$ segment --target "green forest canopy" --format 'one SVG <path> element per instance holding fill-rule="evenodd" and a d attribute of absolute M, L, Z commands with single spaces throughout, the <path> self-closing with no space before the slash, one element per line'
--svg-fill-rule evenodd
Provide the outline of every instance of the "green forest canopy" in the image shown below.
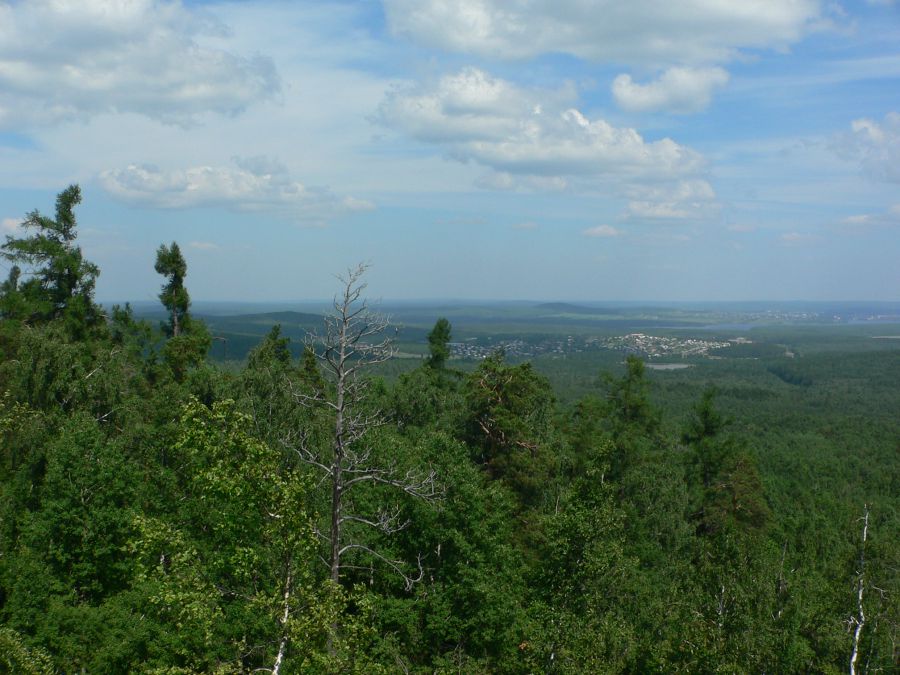
<path fill-rule="evenodd" d="M 121 673 L 356 672 L 800 672 L 889 671 L 897 665 L 898 591 L 897 451 L 898 353 L 890 350 L 846 359 L 821 354 L 799 370 L 774 370 L 748 387 L 739 371 L 722 369 L 718 392 L 690 379 L 653 386 L 640 358 L 628 357 L 623 371 L 596 377 L 590 391 L 565 406 L 531 362 L 511 363 L 497 352 L 464 374 L 448 359 L 451 323 L 439 318 L 428 337 L 429 358 L 388 384 L 369 368 L 391 355 L 380 318 L 365 308 L 364 269 L 350 270 L 319 342 L 295 360 L 277 325 L 235 373 L 206 359 L 211 342 L 204 323 L 191 316 L 185 264 L 176 243 L 160 246 L 156 267 L 164 279 L 160 296 L 170 320 L 160 327 L 136 319 L 129 305 L 104 311 L 92 298 L 97 270 L 76 244 L 76 185 L 60 194 L 54 219 L 32 212 L 19 236 L 8 236 L 1 255 L 13 265 L 0 294 L 0 439 L 0 671 Z"/>

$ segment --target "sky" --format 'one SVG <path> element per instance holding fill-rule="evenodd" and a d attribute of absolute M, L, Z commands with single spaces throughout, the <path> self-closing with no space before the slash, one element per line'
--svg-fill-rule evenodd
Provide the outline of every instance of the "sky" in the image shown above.
<path fill-rule="evenodd" d="M 52 216 L 55 195 L 72 182 L 82 186 L 78 244 L 100 269 L 98 300 L 153 300 L 163 280 L 152 269 L 159 244 L 178 241 L 188 262 L 187 287 L 196 300 L 284 301 L 332 297 L 338 285 L 335 275 L 366 261 L 370 295 L 387 299 L 664 300 L 900 300 L 900 2 L 789 0 L 370 0 L 340 1 L 0 0 L 0 234 L 18 236 L 21 219 L 34 208 Z"/>

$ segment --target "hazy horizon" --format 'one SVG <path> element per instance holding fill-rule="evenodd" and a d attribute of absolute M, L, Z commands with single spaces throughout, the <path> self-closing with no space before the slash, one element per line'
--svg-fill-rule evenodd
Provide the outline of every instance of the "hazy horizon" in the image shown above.
<path fill-rule="evenodd" d="M 400 298 L 368 298 L 369 305 L 377 311 L 379 307 L 398 307 L 431 309 L 477 307 L 499 307 L 550 308 L 555 305 L 589 309 L 664 308 L 702 309 L 724 307 L 759 309 L 784 307 L 824 309 L 842 307 L 849 309 L 879 308 L 900 312 L 900 301 L 890 300 L 735 300 L 695 300 L 671 301 L 647 299 L 643 300 L 567 300 L 503 299 L 429 298 L 404 299 Z M 317 299 L 273 300 L 256 301 L 242 300 L 212 300 L 192 299 L 192 308 L 199 313 L 213 309 L 238 308 L 257 308 L 270 310 L 297 311 L 314 308 L 329 308 L 332 304 L 332 298 Z M 108 306 L 129 303 L 137 309 L 165 312 L 165 308 L 156 300 L 133 300 L 109 298 L 97 301 L 102 305 Z"/>

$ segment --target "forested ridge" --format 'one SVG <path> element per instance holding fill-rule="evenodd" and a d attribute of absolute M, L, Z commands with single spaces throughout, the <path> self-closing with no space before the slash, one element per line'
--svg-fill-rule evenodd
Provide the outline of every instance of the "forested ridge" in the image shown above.
<path fill-rule="evenodd" d="M 128 305 L 102 309 L 92 297 L 99 269 L 80 254 L 74 210 L 81 194 L 74 185 L 58 195 L 54 217 L 33 212 L 1 248 L 12 270 L 0 289 L 0 673 L 274 673 L 896 672 L 898 665 L 898 542 L 896 426 L 869 426 L 872 435 L 856 437 L 837 421 L 821 433 L 839 440 L 847 456 L 817 454 L 815 441 L 791 427 L 790 449 L 768 447 L 788 418 L 812 412 L 768 409 L 769 419 L 746 421 L 719 405 L 732 383 L 706 389 L 683 411 L 658 406 L 644 362 L 631 356 L 616 373 L 598 373 L 592 391 L 565 404 L 531 363 L 512 363 L 499 351 L 468 372 L 457 370 L 448 350 L 453 326 L 437 317 L 422 364 L 390 381 L 372 374 L 392 354 L 388 325 L 365 302 L 365 267 L 348 270 L 337 289 L 334 309 L 297 359 L 276 325 L 237 371 L 210 362 L 211 333 L 190 311 L 189 271 L 177 243 L 161 244 L 154 262 L 167 320 L 158 326 L 137 319 Z M 809 390 L 817 375 L 798 367 L 771 370 L 782 386 Z M 897 353 L 891 351 L 884 377 L 896 389 Z M 754 429 L 775 428 L 763 441 Z"/>

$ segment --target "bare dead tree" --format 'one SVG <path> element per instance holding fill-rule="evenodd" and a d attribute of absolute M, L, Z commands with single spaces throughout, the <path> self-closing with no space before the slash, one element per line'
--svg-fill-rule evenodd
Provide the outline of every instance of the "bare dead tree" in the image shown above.
<path fill-rule="evenodd" d="M 395 460 L 380 460 L 373 456 L 373 448 L 367 438 L 371 431 L 386 424 L 387 418 L 383 411 L 368 405 L 367 390 L 370 382 L 362 375 L 367 368 L 388 360 L 393 354 L 393 342 L 385 334 L 389 326 L 387 318 L 371 311 L 362 295 L 366 287 L 362 280 L 368 266 L 361 264 L 339 278 L 343 289 L 333 302 L 333 313 L 325 318 L 323 335 L 310 335 L 311 344 L 318 345 L 317 356 L 333 383 L 333 392 L 293 392 L 301 405 L 325 407 L 334 416 L 330 449 L 318 447 L 302 436 L 294 447 L 300 459 L 320 474 L 323 482 L 331 485 L 329 531 L 318 533 L 328 547 L 327 562 L 332 580 L 338 583 L 342 570 L 354 567 L 343 562 L 345 554 L 352 551 L 362 551 L 379 560 L 403 578 L 408 589 L 423 578 L 424 572 L 420 555 L 415 564 L 415 572 L 408 562 L 389 558 L 362 541 L 354 541 L 347 526 L 354 524 L 385 534 L 398 532 L 407 526 L 399 509 L 386 507 L 375 513 L 355 513 L 348 497 L 354 488 L 365 484 L 388 486 L 402 493 L 427 501 L 438 500 L 441 495 L 435 470 L 402 470 Z"/>

